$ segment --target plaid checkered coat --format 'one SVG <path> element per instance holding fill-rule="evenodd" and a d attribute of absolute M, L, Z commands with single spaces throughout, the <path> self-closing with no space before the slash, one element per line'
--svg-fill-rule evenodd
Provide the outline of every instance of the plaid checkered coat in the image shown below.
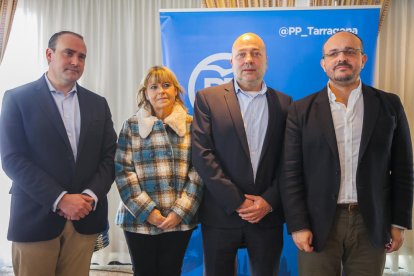
<path fill-rule="evenodd" d="M 146 109 L 142 108 L 125 122 L 120 133 L 115 159 L 116 182 L 122 201 L 119 207 L 116 218 L 116 224 L 120 225 L 126 231 L 144 234 L 158 234 L 168 231 L 182 231 L 194 228 L 197 223 L 196 215 L 202 196 L 202 182 L 192 165 L 191 158 L 191 128 L 192 118 L 180 105 L 176 103 L 171 114 L 163 122 L 149 113 Z M 161 230 L 145 221 L 154 208 L 158 208 L 163 216 L 167 216 L 169 212 L 174 212 L 182 218 L 182 222 L 173 229 Z"/>

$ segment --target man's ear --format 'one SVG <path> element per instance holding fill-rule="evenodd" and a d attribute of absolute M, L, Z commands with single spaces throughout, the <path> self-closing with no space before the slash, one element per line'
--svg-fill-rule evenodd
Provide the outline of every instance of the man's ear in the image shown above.
<path fill-rule="evenodd" d="M 48 64 L 51 62 L 52 58 L 52 54 L 54 53 L 52 49 L 48 48 L 47 48 L 45 53 Z"/>
<path fill-rule="evenodd" d="M 365 53 L 362 58 L 362 62 L 361 69 L 363 69 L 368 59 L 367 55 Z"/>
<path fill-rule="evenodd" d="M 325 61 L 323 58 L 320 60 L 320 64 L 324 72 L 326 72 L 325 65 Z"/>

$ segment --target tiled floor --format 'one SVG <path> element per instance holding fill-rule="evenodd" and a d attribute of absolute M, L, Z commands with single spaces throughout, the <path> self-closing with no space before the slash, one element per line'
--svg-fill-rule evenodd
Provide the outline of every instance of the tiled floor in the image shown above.
<path fill-rule="evenodd" d="M 132 271 L 131 265 L 114 265 L 102 266 L 92 265 L 91 268 L 90 276 L 129 276 L 133 274 Z"/>
<path fill-rule="evenodd" d="M 131 276 L 132 274 L 131 267 L 129 266 L 106 266 L 108 267 L 100 266 L 92 266 L 92 268 L 89 275 L 92 276 Z M 0 270 L 0 276 L 15 276 L 11 267 L 1 267 Z"/>
<path fill-rule="evenodd" d="M 414 276 L 414 273 L 411 273 L 402 271 L 396 272 L 392 272 L 389 270 L 385 270 L 383 276 Z"/>
<path fill-rule="evenodd" d="M 130 269 L 130 266 L 112 266 L 102 267 L 93 266 L 90 272 L 90 276 L 128 276 L 132 275 L 132 273 Z M 391 272 L 391 271 L 386 269 L 383 275 L 386 276 L 414 276 L 414 273 L 402 272 L 402 271 L 395 273 Z M 0 269 L 0 276 L 14 276 L 12 269 L 13 268 L 7 267 L 3 267 L 1 268 Z"/>

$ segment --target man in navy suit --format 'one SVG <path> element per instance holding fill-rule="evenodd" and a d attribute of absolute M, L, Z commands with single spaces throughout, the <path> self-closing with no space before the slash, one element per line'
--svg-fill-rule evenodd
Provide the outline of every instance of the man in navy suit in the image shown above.
<path fill-rule="evenodd" d="M 283 175 L 281 189 L 286 221 L 288 228 L 299 251 L 298 259 L 299 275 L 341 275 L 341 265 L 345 275 L 362 275 L 379 276 L 383 274 L 386 252 L 392 252 L 399 249 L 403 243 L 405 229 L 412 229 L 413 189 L 413 160 L 412 147 L 407 119 L 402 104 L 397 96 L 363 84 L 360 78 L 360 73 L 367 60 L 361 39 L 352 33 L 346 32 L 339 32 L 329 38 L 323 46 L 323 56 L 321 64 L 329 79 L 327 87 L 294 103 L 289 111 L 286 126 Z"/>
<path fill-rule="evenodd" d="M 108 227 L 107 216 L 108 206 L 106 196 L 114 179 L 114 155 L 116 144 L 116 137 L 108 104 L 104 98 L 78 85 L 77 81 L 83 73 L 86 56 L 86 47 L 82 36 L 72 32 L 64 31 L 54 34 L 50 39 L 46 54 L 49 67 L 47 72 L 38 80 L 13 89 L 5 93 L 3 101 L 0 124 L 0 146 L 3 169 L 12 180 L 11 195 L 11 208 L 8 237 L 12 242 L 12 258 L 15 275 L 89 275 L 90 262 L 97 235 Z"/>
<path fill-rule="evenodd" d="M 283 213 L 280 200 L 278 178 L 287 110 L 291 101 L 290 97 L 267 86 L 263 79 L 267 66 L 267 60 L 265 44 L 260 37 L 252 33 L 246 33 L 237 38 L 233 45 L 231 61 L 234 77 L 231 82 L 202 90 L 197 93 L 194 108 L 193 135 L 193 163 L 204 182 L 206 188 L 200 208 L 200 217 L 202 229 L 205 271 L 207 276 L 235 276 L 235 260 L 238 248 L 245 246 L 249 255 L 251 275 L 260 276 L 272 276 L 278 274 L 279 260 L 283 244 Z"/>

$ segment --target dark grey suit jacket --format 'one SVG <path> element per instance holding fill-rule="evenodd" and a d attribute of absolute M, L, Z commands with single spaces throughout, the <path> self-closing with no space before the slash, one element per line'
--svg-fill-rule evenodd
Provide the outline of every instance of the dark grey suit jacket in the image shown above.
<path fill-rule="evenodd" d="M 274 211 L 263 218 L 258 226 L 273 227 L 283 224 L 283 215 L 279 192 L 278 174 L 283 144 L 283 140 L 287 110 L 291 100 L 289 96 L 269 88 L 266 94 L 268 103 L 269 121 L 266 133 L 260 134 L 265 136 L 255 184 L 254 180 L 247 139 L 239 105 L 232 81 L 226 84 L 205 89 L 198 92 L 195 99 L 192 141 L 193 164 L 205 183 L 204 197 L 200 207 L 200 219 L 203 224 L 217 227 L 234 228 L 243 226 L 246 222 L 239 217 L 235 210 L 244 202 L 244 194 L 260 195 L 271 205 Z"/>
<path fill-rule="evenodd" d="M 362 84 L 364 107 L 363 125 L 356 178 L 357 192 L 359 208 L 374 245 L 382 247 L 389 241 L 391 223 L 411 229 L 412 225 L 413 183 L 413 159 L 410 135 L 407 119 L 398 96 Z M 335 132 L 326 88 L 293 103 L 288 115 L 285 140 L 283 177 L 281 189 L 288 231 L 292 232 L 307 228 L 313 231 L 313 245 L 317 251 L 323 249 L 332 226 L 338 197 L 341 173 Z"/>
<path fill-rule="evenodd" d="M 72 222 L 79 233 L 86 234 L 98 233 L 107 228 L 107 210 L 108 206 L 106 196 L 114 179 L 114 156 L 116 145 L 116 134 L 114 130 L 110 111 L 106 100 L 102 97 L 89 91 L 78 85 L 77 89 L 81 118 L 81 127 L 78 148 L 77 160 L 74 160 L 72 151 L 62 119 L 48 88 L 43 75 L 39 80 L 8 91 L 4 94 L 0 123 L 0 146 L 3 169 L 12 180 L 11 195 L 11 209 L 8 236 L 9 240 L 20 242 L 30 242 L 48 240 L 55 238 L 62 232 L 66 219 L 51 211 L 53 204 L 60 194 L 65 190 L 71 193 L 80 193 L 86 189 L 92 190 L 98 198 L 97 208 L 82 220 Z"/>

